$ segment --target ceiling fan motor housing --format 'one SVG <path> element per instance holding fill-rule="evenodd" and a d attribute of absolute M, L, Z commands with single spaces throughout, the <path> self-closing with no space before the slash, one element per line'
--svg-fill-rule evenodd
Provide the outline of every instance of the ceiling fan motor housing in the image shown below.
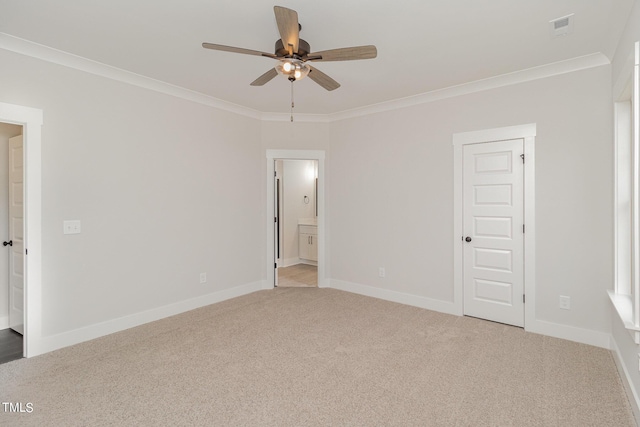
<path fill-rule="evenodd" d="M 302 39 L 299 39 L 299 47 L 297 52 L 294 52 L 294 57 L 298 58 L 298 59 L 302 58 L 307 55 L 310 51 L 310 47 L 309 43 Z M 281 39 L 278 39 L 275 43 L 275 55 L 279 57 L 285 57 L 289 56 L 289 51 L 285 47 Z"/>

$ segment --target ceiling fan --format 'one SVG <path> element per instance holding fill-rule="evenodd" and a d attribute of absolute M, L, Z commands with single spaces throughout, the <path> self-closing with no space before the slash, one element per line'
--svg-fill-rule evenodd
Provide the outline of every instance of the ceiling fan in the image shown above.
<path fill-rule="evenodd" d="M 312 80 L 328 91 L 336 90 L 341 85 L 333 79 L 316 68 L 311 66 L 309 62 L 345 61 L 350 60 L 371 59 L 377 57 L 377 48 L 371 45 L 333 49 L 311 53 L 310 45 L 304 40 L 299 38 L 299 32 L 302 28 L 298 21 L 298 16 L 296 11 L 284 7 L 274 6 L 275 17 L 281 38 L 275 42 L 275 54 L 253 50 L 203 42 L 202 47 L 209 49 L 265 57 L 279 60 L 278 64 L 252 82 L 251 86 L 262 86 L 279 74 L 283 75 L 293 82 L 308 76 Z"/>

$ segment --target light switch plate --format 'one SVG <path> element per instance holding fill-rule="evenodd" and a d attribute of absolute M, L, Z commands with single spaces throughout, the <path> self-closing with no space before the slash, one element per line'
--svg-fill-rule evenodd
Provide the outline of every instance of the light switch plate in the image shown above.
<path fill-rule="evenodd" d="M 81 232 L 81 221 L 79 220 L 68 220 L 63 222 L 63 233 L 66 234 L 80 234 Z"/>

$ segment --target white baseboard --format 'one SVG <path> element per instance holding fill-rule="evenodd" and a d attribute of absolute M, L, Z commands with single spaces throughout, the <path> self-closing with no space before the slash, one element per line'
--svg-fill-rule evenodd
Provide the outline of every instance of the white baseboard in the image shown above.
<path fill-rule="evenodd" d="M 525 331 L 539 334 L 590 345 L 603 348 L 610 349 L 611 335 L 607 333 L 596 331 L 565 325 L 539 320 L 532 322 L 526 322 Z"/>
<path fill-rule="evenodd" d="M 349 292 L 403 304 L 427 309 L 444 313 L 458 315 L 462 314 L 458 308 L 453 302 L 433 299 L 425 297 L 408 294 L 374 287 L 335 279 L 330 279 L 328 287 Z"/>
<path fill-rule="evenodd" d="M 301 262 L 299 258 L 295 257 L 296 258 L 281 259 L 278 263 L 278 267 L 287 267 L 299 264 Z"/>
<path fill-rule="evenodd" d="M 4 316 L 0 317 L 0 330 L 9 328 L 9 320 L 8 316 Z"/>
<path fill-rule="evenodd" d="M 262 280 L 261 282 L 260 280 L 261 286 L 261 290 L 265 290 L 274 289 L 274 287 L 269 285 L 268 281 L 266 280 Z"/>
<path fill-rule="evenodd" d="M 372 297 L 431 310 L 454 315 L 463 315 L 459 307 L 452 302 L 432 299 L 427 297 L 417 296 L 350 282 L 333 279 L 330 279 L 328 287 Z M 528 323 L 525 329 L 530 332 L 609 349 L 610 347 L 610 334 L 602 332 L 595 331 L 544 321 L 536 320 L 532 324 Z"/>
<path fill-rule="evenodd" d="M 69 346 L 107 335 L 188 311 L 226 300 L 255 292 L 264 289 L 266 281 L 258 281 L 183 301 L 99 323 L 51 336 L 44 337 L 35 342 L 29 357 L 35 356 Z"/>
<path fill-rule="evenodd" d="M 312 265 L 316 266 L 319 264 L 315 261 L 307 260 L 299 258 L 289 258 L 291 259 L 280 260 L 278 263 L 278 267 L 281 268 L 288 267 L 301 264 Z"/>
<path fill-rule="evenodd" d="M 627 395 L 637 425 L 640 425 L 640 399 L 635 389 L 632 385 L 629 373 L 625 365 L 618 346 L 612 335 L 610 338 L 610 347 L 614 356 L 614 360 Z"/>

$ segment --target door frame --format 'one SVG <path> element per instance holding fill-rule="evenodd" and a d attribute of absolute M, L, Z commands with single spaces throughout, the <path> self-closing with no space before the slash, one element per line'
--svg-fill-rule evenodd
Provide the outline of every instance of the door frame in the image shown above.
<path fill-rule="evenodd" d="M 266 212 L 267 243 L 266 270 L 267 274 L 266 289 L 270 289 L 274 288 L 275 270 L 274 259 L 275 251 L 274 247 L 275 239 L 273 213 L 275 208 L 274 203 L 275 194 L 274 187 L 275 160 L 316 160 L 318 163 L 318 188 L 316 201 L 318 208 L 318 287 L 327 287 L 325 270 L 326 260 L 325 229 L 326 231 L 325 216 L 325 151 L 317 150 L 266 150 L 267 166 L 267 195 L 266 199 L 267 203 Z"/>
<path fill-rule="evenodd" d="M 463 149 L 465 145 L 517 139 L 523 139 L 525 161 L 524 174 L 524 222 L 525 226 L 524 243 L 524 293 L 526 297 L 524 308 L 524 329 L 529 331 L 529 327 L 535 324 L 535 232 L 535 148 L 536 123 L 459 133 L 453 134 L 454 165 L 454 225 L 453 229 L 454 253 L 454 307 L 458 315 L 464 315 L 464 280 L 463 248 L 461 238 L 463 234 Z"/>
<path fill-rule="evenodd" d="M 0 122 L 10 123 L 23 126 L 24 172 L 24 246 L 28 253 L 24 258 L 24 324 L 23 357 L 32 357 L 42 353 L 42 301 L 41 270 L 42 234 L 41 225 L 42 221 L 41 208 L 41 132 L 43 121 L 43 112 L 39 109 L 4 103 L 0 103 Z"/>

